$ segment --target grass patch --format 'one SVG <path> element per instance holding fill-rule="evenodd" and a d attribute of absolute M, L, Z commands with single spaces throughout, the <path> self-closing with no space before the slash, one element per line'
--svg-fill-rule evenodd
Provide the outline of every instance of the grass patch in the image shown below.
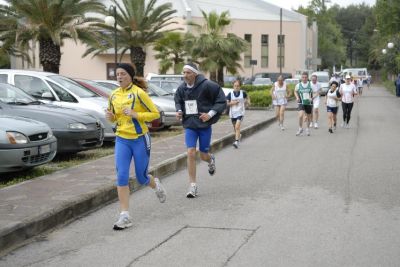
<path fill-rule="evenodd" d="M 394 86 L 394 82 L 389 80 L 385 80 L 387 81 L 383 81 L 382 83 L 387 90 L 394 95 L 396 94 L 395 89 L 396 91 L 396 87 Z"/>

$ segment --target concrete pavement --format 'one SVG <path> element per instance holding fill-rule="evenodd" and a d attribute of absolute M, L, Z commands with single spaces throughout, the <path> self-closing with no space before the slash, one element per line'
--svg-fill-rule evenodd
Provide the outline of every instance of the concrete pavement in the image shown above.
<path fill-rule="evenodd" d="M 87 163 L 5 188 L 0 190 L 0 256 L 27 242 L 33 237 L 45 232 L 57 226 L 68 223 L 85 214 L 101 207 L 117 199 L 115 184 L 114 159 L 112 155 L 92 162 Z M 183 134 L 153 143 L 150 170 L 152 174 L 161 178 L 186 166 L 186 157 Z M 249 110 L 246 114 L 242 129 L 242 138 L 246 137 L 270 124 L 274 119 L 274 113 L 270 110 Z M 212 151 L 216 151 L 232 144 L 233 134 L 230 119 L 216 123 L 213 128 Z M 131 190 L 135 191 L 141 188 L 135 179 L 131 179 Z M 290 108 L 294 108 L 295 103 L 290 103 Z"/>

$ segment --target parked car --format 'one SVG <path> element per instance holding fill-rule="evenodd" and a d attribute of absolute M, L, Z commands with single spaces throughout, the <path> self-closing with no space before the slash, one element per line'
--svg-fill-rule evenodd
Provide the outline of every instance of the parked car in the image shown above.
<path fill-rule="evenodd" d="M 99 82 L 97 82 L 92 80 L 80 79 L 75 79 L 77 78 L 73 79 L 76 81 L 90 90 L 91 90 L 99 94 L 107 99 L 111 93 L 115 88 L 114 87 L 115 85 L 110 83 L 110 84 L 105 85 Z M 154 120 L 151 122 L 147 123 L 147 127 L 148 126 L 150 131 L 153 131 L 158 130 L 164 128 L 163 122 L 165 118 L 164 114 L 160 108 L 156 105 L 158 109 L 160 112 L 160 116 L 158 119 Z"/>
<path fill-rule="evenodd" d="M 153 102 L 157 107 L 159 109 L 162 120 L 160 127 L 168 128 L 172 126 L 177 126 L 182 125 L 180 121 L 176 119 L 175 103 L 172 94 L 155 85 L 151 83 L 148 83 L 148 93 L 151 98 Z M 119 86 L 117 82 L 112 80 L 97 80 L 97 82 L 110 87 L 116 86 L 114 89 Z"/>
<path fill-rule="evenodd" d="M 310 75 L 316 75 L 317 77 L 318 82 L 320 83 L 321 87 L 320 95 L 323 96 L 325 96 L 329 89 L 329 80 L 330 80 L 329 76 L 329 72 L 323 71 L 317 71 L 319 72 L 314 72 Z"/>
<path fill-rule="evenodd" d="M 254 82 L 253 80 L 253 85 L 256 86 L 263 86 L 272 85 L 272 82 L 270 78 L 255 78 Z"/>
<path fill-rule="evenodd" d="M 105 112 L 104 112 L 108 105 L 107 100 L 82 86 L 76 82 L 64 76 L 52 73 L 35 71 L 21 70 L 0 69 L 0 80 L 5 81 L 22 89 L 30 95 L 39 100 L 46 103 L 64 107 L 76 109 L 92 115 L 99 119 L 105 127 L 104 132 L 104 141 L 113 141 L 115 138 L 114 125 L 105 118 Z"/>
<path fill-rule="evenodd" d="M 31 168 L 51 161 L 56 154 L 57 146 L 57 140 L 54 136 L 49 126 L 42 122 L 15 116 L 8 116 L 0 115 L 0 173 L 13 172 Z"/>
<path fill-rule="evenodd" d="M 86 113 L 71 109 L 43 103 L 30 96 L 22 90 L 14 86 L 7 84 L 0 84 L 0 115 L 13 115 L 37 120 L 45 123 L 50 126 L 54 135 L 58 139 L 57 153 L 74 153 L 99 147 L 103 145 L 104 132 L 104 128 L 100 120 Z"/>
<path fill-rule="evenodd" d="M 161 80 L 150 80 L 147 82 L 155 85 L 163 89 L 169 93 L 169 94 L 173 94 L 175 93 L 177 89 L 182 83 L 181 81 L 177 81 Z"/>
<path fill-rule="evenodd" d="M 119 87 L 119 83 L 117 81 L 113 80 L 93 80 L 96 82 L 104 86 L 109 88 L 109 89 L 113 90 Z"/>

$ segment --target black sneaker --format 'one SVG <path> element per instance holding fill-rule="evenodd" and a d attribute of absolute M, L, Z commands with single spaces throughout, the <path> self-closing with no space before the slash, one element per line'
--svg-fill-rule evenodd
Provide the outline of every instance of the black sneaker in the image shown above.
<path fill-rule="evenodd" d="M 208 165 L 208 171 L 210 175 L 214 175 L 216 171 L 215 160 L 215 156 L 212 154 L 210 155 L 211 161 Z"/>
<path fill-rule="evenodd" d="M 332 128 L 329 128 L 328 132 L 329 130 L 329 133 L 333 133 L 333 132 Z"/>

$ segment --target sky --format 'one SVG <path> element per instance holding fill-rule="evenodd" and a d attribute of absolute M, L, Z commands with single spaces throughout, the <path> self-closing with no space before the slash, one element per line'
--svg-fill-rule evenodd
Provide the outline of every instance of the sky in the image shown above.
<path fill-rule="evenodd" d="M 311 0 L 278 0 L 280 1 L 272 0 L 263 0 L 265 1 L 289 10 L 293 9 L 297 9 L 300 5 L 305 6 L 303 7 L 307 6 L 310 1 Z M 326 5 L 328 8 L 333 5 L 337 4 L 340 6 L 347 6 L 353 4 L 357 5 L 358 4 L 362 4 L 363 2 L 368 5 L 371 6 L 375 5 L 376 0 L 330 0 L 330 3 L 328 3 L 328 0 L 326 0 Z"/>

